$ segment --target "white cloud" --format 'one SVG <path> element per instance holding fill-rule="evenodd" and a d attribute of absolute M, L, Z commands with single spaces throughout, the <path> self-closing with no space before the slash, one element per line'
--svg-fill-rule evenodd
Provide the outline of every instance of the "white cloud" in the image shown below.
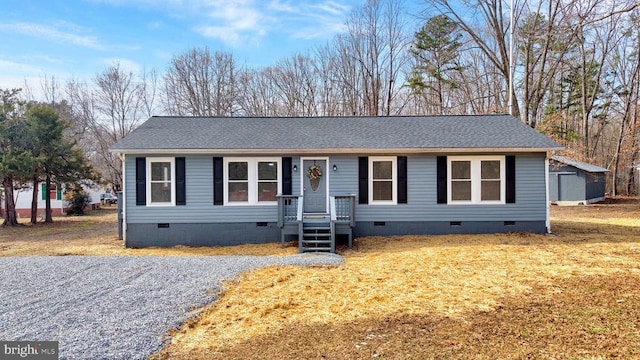
<path fill-rule="evenodd" d="M 58 27 L 41 24 L 24 22 L 16 22 L 12 23 L 0 23 L 0 31 L 7 31 L 20 33 L 29 36 L 50 40 L 96 49 L 103 49 L 103 46 L 100 44 L 95 36 L 85 35 L 81 35 L 74 33 L 74 31 L 79 32 L 81 28 L 72 24 L 66 23 L 58 23 Z M 67 29 L 60 29 L 61 27 Z"/>
<path fill-rule="evenodd" d="M 227 1 L 212 1 L 202 4 L 205 9 L 205 18 L 202 20 L 203 24 L 194 29 L 204 36 L 220 40 L 229 45 L 236 46 L 248 42 L 254 41 L 256 37 L 260 37 L 266 34 L 268 30 L 267 26 L 269 21 L 260 8 L 251 0 L 231 0 Z"/>
<path fill-rule="evenodd" d="M 326 13 L 338 16 L 345 16 L 350 10 L 351 12 L 351 7 L 346 5 L 340 4 L 333 1 L 326 1 L 319 4 L 310 6 L 316 8 Z"/>
<path fill-rule="evenodd" d="M 249 0 L 211 0 L 200 4 L 205 11 L 206 19 L 201 19 L 203 23 L 194 29 L 204 36 L 220 40 L 229 45 L 234 46 L 245 44 L 253 44 L 268 33 L 279 32 L 284 33 L 293 38 L 311 39 L 316 38 L 328 38 L 339 32 L 344 31 L 344 19 L 352 7 L 331 0 L 327 1 L 308 1 L 272 0 L 268 2 Z"/>
<path fill-rule="evenodd" d="M 185 1 L 179 0 L 92 0 L 90 2 L 107 4 L 117 6 L 126 6 L 135 5 L 141 7 L 145 7 L 157 9 L 161 7 L 167 7 L 165 6 L 176 7 L 185 6 Z"/>
<path fill-rule="evenodd" d="M 269 3 L 267 8 L 274 12 L 276 16 L 286 23 L 295 25 L 286 27 L 288 34 L 293 38 L 309 39 L 320 38 L 329 38 L 337 33 L 343 32 L 347 29 L 344 25 L 345 18 L 351 10 L 350 6 L 332 1 L 321 1 L 317 2 L 309 1 L 300 2 L 288 0 L 273 0 Z"/>

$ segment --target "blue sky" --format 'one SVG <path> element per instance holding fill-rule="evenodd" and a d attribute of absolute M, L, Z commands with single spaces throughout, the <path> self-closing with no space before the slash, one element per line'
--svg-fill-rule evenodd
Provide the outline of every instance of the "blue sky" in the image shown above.
<path fill-rule="evenodd" d="M 172 57 L 189 49 L 207 46 L 211 49 L 232 52 L 239 62 L 251 67 L 274 64 L 277 60 L 294 53 L 309 50 L 316 44 L 322 44 L 344 29 L 344 21 L 351 11 L 363 5 L 365 0 L 144 0 L 80 0 L 58 1 L 3 0 L 0 9 L 0 88 L 22 87 L 26 79 L 32 87 L 39 87 L 40 79 L 45 75 L 64 81 L 71 77 L 88 80 L 114 61 L 119 61 L 121 65 L 136 72 L 151 68 L 164 72 Z"/>

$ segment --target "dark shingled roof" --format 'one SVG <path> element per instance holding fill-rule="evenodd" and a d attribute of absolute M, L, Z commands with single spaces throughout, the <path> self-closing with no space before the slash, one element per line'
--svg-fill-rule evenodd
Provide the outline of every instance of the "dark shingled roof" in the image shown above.
<path fill-rule="evenodd" d="M 550 158 L 557 162 L 572 166 L 581 170 L 592 173 L 596 173 L 609 172 L 609 170 L 598 166 L 578 161 L 574 159 L 565 156 L 555 155 Z"/>
<path fill-rule="evenodd" d="M 179 151 L 196 151 L 215 150 L 227 152 L 283 150 L 301 151 L 318 150 L 328 152 L 350 152 L 374 150 L 405 150 L 454 149 L 459 151 L 466 149 L 516 149 L 542 151 L 562 148 L 558 144 L 510 115 L 476 115 L 472 116 L 403 116 L 379 117 L 152 117 L 127 136 L 112 146 L 112 151 L 125 153 L 158 152 L 162 150 Z"/>

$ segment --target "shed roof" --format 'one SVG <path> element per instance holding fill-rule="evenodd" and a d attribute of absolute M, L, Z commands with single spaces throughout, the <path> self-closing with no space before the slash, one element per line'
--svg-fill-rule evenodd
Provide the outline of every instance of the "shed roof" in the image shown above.
<path fill-rule="evenodd" d="M 559 155 L 555 155 L 550 158 L 553 160 L 582 170 L 587 172 L 594 173 L 609 172 L 609 170 L 598 166 L 578 161 L 568 157 Z"/>
<path fill-rule="evenodd" d="M 112 146 L 111 151 L 125 153 L 199 152 L 242 153 L 275 153 L 284 151 L 340 153 L 408 151 L 435 151 L 439 150 L 458 151 L 543 151 L 561 149 L 561 146 L 510 115 L 468 115 L 464 116 L 403 116 L 379 117 L 152 117 L 124 138 Z"/>

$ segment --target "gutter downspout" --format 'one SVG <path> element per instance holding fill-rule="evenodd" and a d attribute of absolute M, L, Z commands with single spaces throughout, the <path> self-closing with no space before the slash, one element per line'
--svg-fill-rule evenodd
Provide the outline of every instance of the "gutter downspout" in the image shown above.
<path fill-rule="evenodd" d="M 126 155 L 123 153 L 121 153 L 120 156 L 122 164 L 122 202 L 121 206 L 122 210 L 122 219 L 123 245 L 127 248 L 127 223 L 126 208 L 127 210 L 126 197 Z"/>
<path fill-rule="evenodd" d="M 546 224 L 547 234 L 551 234 L 550 211 L 549 185 L 549 166 L 550 152 L 546 152 L 545 165 L 545 196 L 546 218 Z"/>

